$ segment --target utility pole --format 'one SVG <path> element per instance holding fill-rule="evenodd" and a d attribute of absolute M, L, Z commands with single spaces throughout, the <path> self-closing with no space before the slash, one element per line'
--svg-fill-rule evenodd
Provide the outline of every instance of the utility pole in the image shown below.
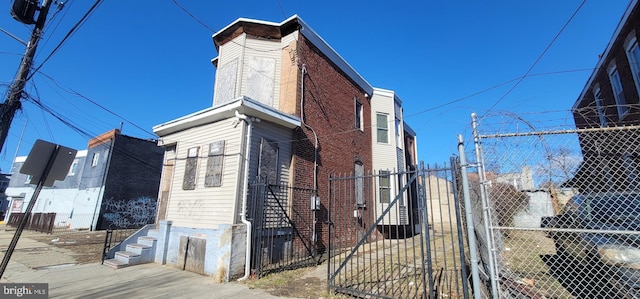
<path fill-rule="evenodd" d="M 4 103 L 0 104 L 0 152 L 2 152 L 15 112 L 21 108 L 21 100 L 24 88 L 31 69 L 33 60 L 38 43 L 42 35 L 47 16 L 52 0 L 44 0 L 42 6 L 38 9 L 40 11 L 29 41 L 26 47 L 26 50 L 21 62 L 17 75 L 8 92 L 7 98 Z M 16 1 L 26 1 L 24 0 L 13 0 Z"/>

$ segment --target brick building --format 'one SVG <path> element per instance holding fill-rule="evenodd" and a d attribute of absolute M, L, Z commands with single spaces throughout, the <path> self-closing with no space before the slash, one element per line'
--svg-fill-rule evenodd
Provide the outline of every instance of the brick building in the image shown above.
<path fill-rule="evenodd" d="M 157 147 L 155 140 L 146 140 L 120 134 L 120 130 L 112 130 L 90 140 L 87 149 L 78 152 L 65 179 L 61 181 L 56 181 L 52 187 L 43 187 L 32 213 L 56 213 L 54 225 L 77 229 L 103 230 L 109 228 L 138 228 L 154 222 L 161 170 L 163 150 Z M 6 193 L 9 199 L 9 208 L 5 219 L 9 218 L 11 213 L 24 211 L 35 190 L 35 185 L 29 184 L 29 176 L 18 172 L 26 160 L 26 156 L 16 157 L 12 174 Z"/>
<path fill-rule="evenodd" d="M 278 219 L 295 215 L 307 219 L 310 224 L 307 231 L 297 227 L 298 233 L 309 239 L 316 251 L 326 250 L 329 220 L 327 214 L 329 176 L 334 174 L 374 172 L 374 143 L 384 143 L 395 149 L 380 159 L 392 161 L 392 168 L 417 162 L 415 135 L 400 117 L 393 117 L 394 110 L 377 112 L 390 114 L 389 123 L 377 124 L 371 117 L 377 113 L 372 107 L 373 87 L 300 18 L 295 15 L 280 23 L 246 19 L 238 19 L 212 36 L 219 55 L 211 61 L 216 68 L 215 92 L 212 107 L 156 126 L 153 131 L 159 136 L 159 143 L 165 150 L 165 161 L 159 195 L 158 226 L 159 234 L 155 262 L 177 265 L 184 259 L 200 260 L 192 271 L 215 276 L 222 281 L 249 274 L 249 257 L 252 248 L 262 241 L 251 237 L 256 225 L 251 215 L 262 213 Z M 256 195 L 249 186 L 256 181 L 291 186 L 287 199 L 278 201 L 282 211 L 257 210 L 248 200 Z M 200 244 L 195 250 L 201 256 L 185 256 L 184 242 L 192 239 Z M 384 128 L 389 137 L 383 141 L 373 141 L 377 133 L 373 128 Z M 292 234 L 290 226 L 282 225 L 277 232 L 278 236 Z M 394 96 L 378 101 L 390 101 L 392 107 L 400 102 Z M 280 242 L 283 251 L 295 245 Z M 353 208 L 342 212 L 353 217 Z M 392 125 L 397 118 L 401 121 L 400 127 Z"/>
<path fill-rule="evenodd" d="M 616 29 L 572 109 L 575 124 L 578 129 L 595 129 L 591 131 L 585 130 L 577 133 L 584 161 L 573 179 L 564 185 L 595 191 L 615 190 L 619 191 L 637 188 L 637 182 L 640 159 L 640 135 L 637 129 L 630 130 L 623 127 L 640 125 L 640 47 L 638 42 L 640 38 L 640 10 L 637 0 L 632 0 L 629 5 Z"/>

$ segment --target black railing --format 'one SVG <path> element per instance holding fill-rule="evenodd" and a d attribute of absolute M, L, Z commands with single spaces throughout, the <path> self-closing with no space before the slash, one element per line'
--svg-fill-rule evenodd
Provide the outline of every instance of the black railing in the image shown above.
<path fill-rule="evenodd" d="M 56 217 L 56 213 L 30 213 L 25 229 L 44 233 L 51 234 L 53 230 Z M 9 217 L 7 225 L 14 227 L 17 227 L 21 219 L 24 217 L 25 213 L 11 213 Z"/>
<path fill-rule="evenodd" d="M 309 209 L 308 203 L 314 193 L 312 189 L 297 188 L 284 185 L 274 185 L 258 182 L 251 185 L 251 206 L 249 219 L 252 223 L 252 250 L 251 265 L 254 276 L 261 277 L 269 273 L 306 266 L 319 264 L 321 255 L 318 236 L 321 232 L 315 230 L 315 211 Z"/>
<path fill-rule="evenodd" d="M 119 244 L 140 229 L 136 228 L 134 229 L 107 229 L 106 231 L 102 256 L 101 263 L 103 263 L 108 258 L 108 254 L 111 249 L 119 245 Z"/>

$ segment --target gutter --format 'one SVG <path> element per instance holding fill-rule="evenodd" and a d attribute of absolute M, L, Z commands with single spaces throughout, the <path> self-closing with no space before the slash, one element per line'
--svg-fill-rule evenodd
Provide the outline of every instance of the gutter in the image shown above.
<path fill-rule="evenodd" d="M 250 274 L 251 248 L 251 233 L 252 227 L 251 222 L 246 219 L 247 207 L 248 188 L 249 170 L 249 164 L 251 145 L 251 138 L 253 126 L 252 120 L 244 114 L 240 114 L 237 109 L 235 111 L 235 116 L 240 119 L 246 122 L 248 126 L 246 141 L 244 168 L 244 175 L 243 190 L 242 201 L 241 222 L 246 225 L 247 230 L 246 235 L 245 269 L 245 273 L 243 277 L 239 278 L 238 281 L 242 281 L 248 278 Z"/>

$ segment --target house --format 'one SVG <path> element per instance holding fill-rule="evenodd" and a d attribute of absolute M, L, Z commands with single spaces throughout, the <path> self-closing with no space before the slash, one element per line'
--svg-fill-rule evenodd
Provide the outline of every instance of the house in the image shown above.
<path fill-rule="evenodd" d="M 374 193 L 376 197 L 375 217 L 377 218 L 393 199 L 391 194 L 398 194 L 400 189 L 408 182 L 411 172 L 415 173 L 417 145 L 416 140 L 416 133 L 405 123 L 403 118 L 402 101 L 394 91 L 374 87 L 371 99 L 371 118 L 374 123 L 375 130 L 372 130 L 372 165 L 378 176 L 377 188 L 382 191 Z M 420 232 L 420 218 L 417 213 L 418 212 L 417 179 L 412 186 L 413 192 L 405 192 L 395 208 L 384 218 L 378 230 L 394 231 L 394 229 L 388 229 L 388 226 L 399 226 L 410 235 Z M 391 178 L 393 172 L 399 172 L 397 182 Z M 358 170 L 360 165 L 356 165 L 356 173 L 363 172 Z M 405 172 L 410 172 L 410 174 L 401 175 Z"/>
<path fill-rule="evenodd" d="M 155 221 L 157 196 L 162 166 L 163 150 L 157 147 L 155 140 L 147 140 L 123 135 L 117 129 L 105 133 L 90 140 L 87 149 L 78 151 L 65 180 L 56 181 L 52 187 L 43 187 L 31 213 L 55 213 L 54 226 L 75 229 L 103 230 L 110 228 L 136 228 Z M 11 207 L 4 220 L 8 220 L 11 214 L 24 212 L 35 191 L 35 185 L 30 184 L 30 176 L 19 172 L 27 157 L 21 156 L 15 158 L 13 173 L 6 191 Z"/>
<path fill-rule="evenodd" d="M 579 130 L 578 135 L 583 161 L 574 178 L 563 185 L 581 189 L 598 191 L 635 189 L 638 185 L 638 166 L 640 162 L 640 135 L 637 128 L 627 127 L 640 125 L 640 47 L 638 43 L 640 39 L 640 11 L 637 0 L 632 0 L 629 5 L 609 42 L 574 105 L 572 111 L 576 126 Z"/>
<path fill-rule="evenodd" d="M 327 212 L 329 176 L 338 173 L 368 174 L 379 169 L 408 169 L 417 161 L 415 134 L 403 121 L 400 99 L 391 91 L 374 88 L 298 16 L 293 16 L 279 23 L 240 18 L 213 35 L 213 42 L 219 55 L 212 60 L 216 73 L 212 106 L 185 116 L 158 125 L 153 128 L 165 153 L 160 189 L 157 220 L 158 226 L 155 262 L 183 267 L 194 272 L 215 276 L 220 281 L 251 275 L 252 256 L 268 254 L 273 259 L 275 251 L 290 252 L 295 242 L 303 242 L 312 255 L 326 251 L 329 220 Z M 276 208 L 256 204 L 253 199 L 260 195 L 252 186 L 261 182 L 273 186 L 290 186 L 284 192 L 270 194 L 268 199 L 279 204 Z M 257 229 L 276 228 L 271 237 L 292 235 L 295 228 L 302 241 L 279 241 L 264 248 L 258 247 L 266 241 L 257 236 Z M 372 210 L 366 208 L 374 199 L 364 199 L 357 207 L 350 207 L 341 212 L 347 217 L 353 217 L 353 209 Z M 286 219 L 293 216 L 306 218 L 307 228 L 295 227 Z M 377 123 L 372 118 L 379 114 L 387 117 Z M 385 133 L 387 138 L 374 141 L 374 136 Z M 260 218 L 274 221 L 256 223 L 256 212 Z M 373 147 L 388 147 L 382 154 Z M 379 102 L 381 109 L 372 107 Z"/>

